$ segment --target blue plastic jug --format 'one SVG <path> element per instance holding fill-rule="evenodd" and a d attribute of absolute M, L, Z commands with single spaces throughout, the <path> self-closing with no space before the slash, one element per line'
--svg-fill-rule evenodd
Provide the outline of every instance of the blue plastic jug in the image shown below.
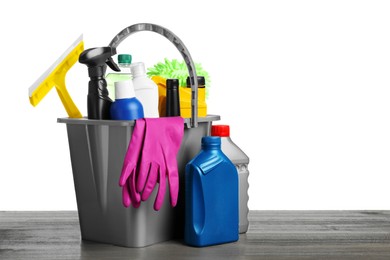
<path fill-rule="evenodd" d="M 237 241 L 239 238 L 239 213 L 238 190 L 238 174 L 236 168 L 233 164 L 221 150 L 221 137 L 216 137 L 207 136 L 202 138 L 202 148 L 198 155 L 194 158 L 186 165 L 185 178 L 185 230 L 184 239 L 186 244 L 199 247 Z"/>

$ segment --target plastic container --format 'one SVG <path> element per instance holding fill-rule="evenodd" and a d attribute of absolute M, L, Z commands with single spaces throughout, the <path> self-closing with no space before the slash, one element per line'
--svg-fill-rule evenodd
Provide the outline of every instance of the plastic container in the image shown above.
<path fill-rule="evenodd" d="M 185 166 L 200 150 L 200 141 L 203 136 L 210 135 L 212 121 L 220 120 L 220 116 L 209 115 L 203 118 L 197 117 L 197 104 L 193 101 L 191 113 L 191 118 L 185 120 L 185 128 L 180 150 L 177 156 L 180 189 L 178 203 L 175 209 L 169 206 L 169 194 L 168 190 L 162 207 L 159 212 L 153 209 L 153 199 L 142 203 L 138 209 L 122 207 L 122 191 L 118 184 L 123 162 L 132 133 L 134 121 L 76 119 L 68 118 L 59 118 L 58 122 L 66 124 L 67 128 L 70 152 L 82 239 L 129 247 L 142 247 L 177 237 L 183 237 L 184 230 L 184 178 Z M 138 23 L 125 28 L 117 34 L 108 45 L 115 50 L 121 42 L 130 35 L 137 32 L 148 31 L 157 33 L 169 39 L 182 55 L 188 67 L 189 75 L 196 77 L 196 71 L 190 54 L 184 44 L 177 36 L 167 29 L 158 25 L 146 23 Z M 196 82 L 192 87 L 192 100 L 197 100 L 198 89 Z M 150 196 L 155 197 L 157 190 Z"/>
<path fill-rule="evenodd" d="M 180 115 L 184 118 L 191 118 L 191 101 L 192 93 L 191 95 L 192 89 L 188 86 L 182 86 L 179 88 L 180 104 Z M 166 116 L 166 94 L 167 92 L 166 79 L 162 77 L 158 76 L 153 76 L 152 79 L 158 86 L 159 100 L 159 110 L 160 116 Z M 199 117 L 204 117 L 207 115 L 206 92 L 205 86 L 198 85 L 198 93 L 197 112 Z"/>
<path fill-rule="evenodd" d="M 180 107 L 179 86 L 179 80 L 177 79 L 167 79 L 166 84 L 167 88 L 166 99 L 166 115 L 164 115 L 168 117 L 173 116 L 180 116 Z"/>
<path fill-rule="evenodd" d="M 135 120 L 140 118 L 144 118 L 144 114 L 142 105 L 140 101 L 135 97 L 134 88 L 131 80 L 121 81 L 115 82 L 115 102 L 112 103 L 110 110 L 111 119 L 116 120 Z"/>
<path fill-rule="evenodd" d="M 202 138 L 202 149 L 198 155 L 187 164 L 185 171 L 185 232 L 184 239 L 186 244 L 199 247 L 237 241 L 239 237 L 238 180 L 237 170 L 233 164 L 221 150 L 221 138 L 208 136 Z"/>
<path fill-rule="evenodd" d="M 151 79 L 147 77 L 145 66 L 143 62 L 137 62 L 139 63 L 134 63 L 130 65 L 131 72 L 133 79 L 133 83 L 135 91 L 136 96 L 142 104 L 144 109 L 144 113 L 145 117 L 150 118 L 154 118 L 159 117 L 158 106 L 158 87 Z"/>
<path fill-rule="evenodd" d="M 117 73 L 111 72 L 106 75 L 107 87 L 107 89 L 109 93 L 109 97 L 113 100 L 115 100 L 116 96 L 115 95 L 115 82 L 127 80 L 131 80 L 130 65 L 132 60 L 132 56 L 129 54 L 119 54 L 118 57 L 118 65 L 122 71 Z"/>
<path fill-rule="evenodd" d="M 207 114 L 206 93 L 205 82 L 205 78 L 202 76 L 197 76 L 198 82 L 198 114 L 200 117 L 208 115 Z M 185 116 L 182 116 L 186 118 L 191 116 L 191 107 L 190 103 L 191 97 L 191 84 L 190 79 L 191 78 L 187 77 L 186 82 L 187 86 L 182 91 L 183 98 L 181 100 L 182 107 L 181 108 L 181 113 Z"/>
<path fill-rule="evenodd" d="M 199 76 L 197 77 L 198 81 L 198 88 L 205 88 L 205 78 L 203 76 Z M 192 87 L 191 86 L 190 77 L 187 77 L 186 81 L 187 87 L 188 88 Z"/>
<path fill-rule="evenodd" d="M 213 125 L 211 131 L 211 136 L 217 136 L 221 137 L 221 148 L 223 152 L 232 162 L 235 166 L 237 170 L 239 178 L 239 233 L 246 233 L 248 229 L 249 224 L 248 217 L 249 210 L 248 206 L 249 196 L 248 194 L 249 184 L 248 180 L 249 174 L 248 166 L 249 162 L 249 157 L 234 143 L 230 137 L 230 129 L 229 125 Z"/>
<path fill-rule="evenodd" d="M 113 101 L 109 98 L 107 88 L 107 84 L 106 80 L 104 76 L 107 64 L 112 70 L 119 71 L 120 69 L 117 64 L 112 61 L 112 56 L 116 54 L 115 48 L 109 47 L 97 47 L 85 50 L 80 54 L 79 58 L 79 62 L 86 65 L 88 68 L 88 75 L 90 79 L 88 86 L 87 106 L 88 116 L 89 119 L 104 119 L 102 120 L 110 119 L 110 108 Z"/>
<path fill-rule="evenodd" d="M 169 191 L 167 191 L 162 208 L 158 211 L 153 210 L 154 199 L 150 199 L 144 202 L 136 209 L 132 207 L 125 208 L 122 203 L 122 190 L 118 184 L 123 162 L 132 133 L 134 121 L 98 120 L 63 118 L 59 118 L 57 122 L 66 124 L 68 136 L 70 153 L 82 239 L 128 247 L 142 247 L 183 236 L 183 225 L 182 221 L 184 213 L 184 197 L 179 194 L 178 204 L 175 208 L 171 207 L 169 201 Z M 185 165 L 200 151 L 200 141 L 202 137 L 210 134 L 212 122 L 221 118 L 212 115 L 199 119 L 197 128 L 188 128 L 191 121 L 187 119 L 181 147 L 177 156 L 181 192 L 183 194 Z M 156 198 L 156 188 L 150 198 Z"/>

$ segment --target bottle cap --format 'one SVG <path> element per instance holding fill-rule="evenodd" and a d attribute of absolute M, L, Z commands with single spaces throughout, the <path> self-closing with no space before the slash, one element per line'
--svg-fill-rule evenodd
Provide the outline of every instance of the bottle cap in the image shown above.
<path fill-rule="evenodd" d="M 200 88 L 204 88 L 205 86 L 205 78 L 202 76 L 197 76 L 198 83 L 198 87 Z M 191 87 L 190 77 L 187 77 L 186 81 L 187 87 Z"/>
<path fill-rule="evenodd" d="M 146 71 L 145 66 L 143 62 L 136 62 L 138 63 L 134 63 L 130 65 L 131 73 L 133 76 L 134 77 L 141 76 L 146 74 Z"/>
<path fill-rule="evenodd" d="M 119 54 L 118 57 L 118 63 L 120 64 L 124 64 L 128 65 L 131 64 L 132 58 L 133 57 L 129 54 Z"/>
<path fill-rule="evenodd" d="M 179 80 L 177 79 L 167 79 L 166 81 L 166 85 L 167 89 L 178 89 L 179 85 Z"/>
<path fill-rule="evenodd" d="M 225 137 L 229 137 L 230 135 L 230 129 L 229 125 L 212 125 L 211 131 L 211 135 L 214 136 Z"/>
<path fill-rule="evenodd" d="M 201 140 L 202 147 L 220 147 L 221 145 L 221 139 L 220 137 L 212 136 L 204 136 L 206 137 L 202 137 L 202 142 Z"/>
<path fill-rule="evenodd" d="M 126 80 L 124 81 L 119 81 L 114 83 L 115 85 L 115 99 L 120 99 L 131 98 L 135 97 L 135 93 L 133 84 L 131 80 Z"/>

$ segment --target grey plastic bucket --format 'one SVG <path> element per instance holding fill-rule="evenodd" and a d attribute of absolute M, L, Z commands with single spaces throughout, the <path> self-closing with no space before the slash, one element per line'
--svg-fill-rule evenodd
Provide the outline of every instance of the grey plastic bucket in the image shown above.
<path fill-rule="evenodd" d="M 184 224 L 184 180 L 185 166 L 200 150 L 202 137 L 210 134 L 212 121 L 220 120 L 220 116 L 210 115 L 206 117 L 198 118 L 197 114 L 198 110 L 198 86 L 196 70 L 190 54 L 184 44 L 173 32 L 159 25 L 146 23 L 140 23 L 129 26 L 118 33 L 108 45 L 113 48 L 117 48 L 120 43 L 132 34 L 143 31 L 148 31 L 160 34 L 169 40 L 178 50 L 186 63 L 191 81 L 191 118 L 186 120 L 183 140 L 177 157 L 180 181 L 178 205 L 173 209 L 169 203 L 169 190 L 167 190 L 163 206 L 159 211 L 154 211 L 153 206 L 157 188 L 146 203 L 142 203 L 139 208 L 125 208 L 122 204 L 122 190 L 118 184 L 124 158 L 132 133 L 134 121 L 99 120 L 59 118 L 58 123 L 67 123 L 67 128 L 71 159 L 80 225 L 82 239 L 129 247 L 142 247 L 182 236 Z"/>
<path fill-rule="evenodd" d="M 118 185 L 124 158 L 132 133 L 134 121 L 94 120 L 84 119 L 59 118 L 58 123 L 66 123 L 78 211 L 82 239 L 128 247 L 142 247 L 168 240 L 181 236 L 183 219 L 182 211 L 184 200 L 184 172 L 186 163 L 194 157 L 200 150 L 202 137 L 210 134 L 212 121 L 220 120 L 219 116 L 210 115 L 204 118 L 198 118 L 198 127 L 192 128 L 185 127 L 183 140 L 177 157 L 180 181 L 179 198 L 177 208 L 171 208 L 169 201 L 169 189 L 167 189 L 164 203 L 160 211 L 154 211 L 153 205 L 157 187 L 148 201 L 141 203 L 140 207 L 136 209 L 132 207 L 125 208 L 122 203 L 122 190 Z M 186 124 L 191 123 L 187 119 Z"/>

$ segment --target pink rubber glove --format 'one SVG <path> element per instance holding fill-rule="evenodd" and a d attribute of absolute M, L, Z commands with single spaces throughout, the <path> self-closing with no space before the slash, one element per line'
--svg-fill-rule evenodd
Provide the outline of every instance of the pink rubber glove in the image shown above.
<path fill-rule="evenodd" d="M 141 195 L 137 192 L 136 187 L 136 179 L 137 165 L 142 148 L 145 132 L 145 123 L 144 119 L 137 119 L 134 126 L 132 135 L 124 160 L 122 170 L 119 182 L 119 184 L 122 188 L 122 201 L 124 206 L 128 207 L 131 205 L 136 208 L 140 207 L 141 199 Z"/>
<path fill-rule="evenodd" d="M 177 203 L 179 188 L 179 177 L 176 157 L 179 150 L 184 133 L 184 119 L 180 117 L 164 117 L 160 118 L 145 118 L 146 127 L 143 147 L 136 186 L 139 193 L 143 193 L 141 199 L 144 201 L 148 199 L 153 191 L 157 182 L 159 182 L 159 187 L 154 206 L 154 210 L 159 210 L 163 204 L 166 188 L 166 178 L 168 177 L 170 192 L 170 204 L 174 207 Z"/>

